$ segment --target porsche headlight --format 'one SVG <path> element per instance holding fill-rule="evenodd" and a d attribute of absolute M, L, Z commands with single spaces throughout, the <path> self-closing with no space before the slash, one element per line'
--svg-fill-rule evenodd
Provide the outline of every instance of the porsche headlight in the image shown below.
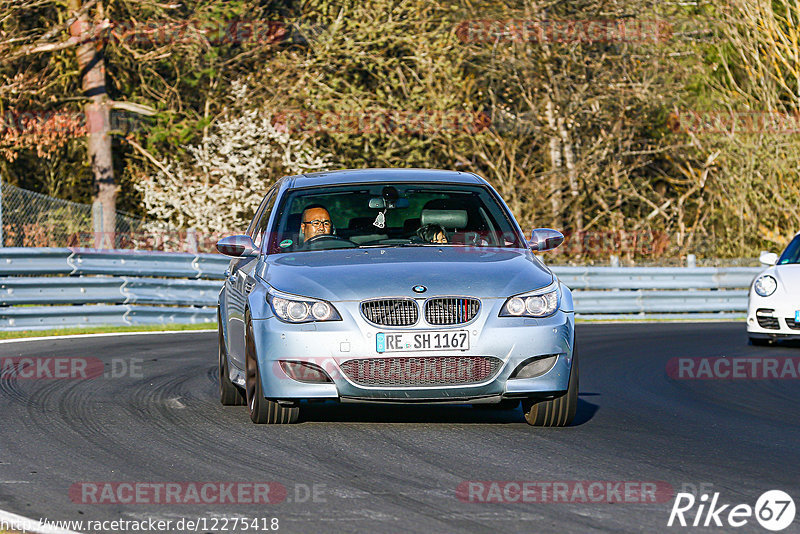
<path fill-rule="evenodd" d="M 500 316 L 505 317 L 546 317 L 555 313 L 558 309 L 559 295 L 558 287 L 546 291 L 541 290 L 511 297 L 505 303 L 500 312 Z"/>
<path fill-rule="evenodd" d="M 267 294 L 267 300 L 271 306 L 274 314 L 279 320 L 290 323 L 300 323 L 316 321 L 333 321 L 342 320 L 336 309 L 328 302 L 321 300 L 290 295 L 270 289 Z"/>
<path fill-rule="evenodd" d="M 763 297 L 767 297 L 771 295 L 776 291 L 777 287 L 777 283 L 776 279 L 772 276 L 768 275 L 763 275 L 756 279 L 754 286 L 754 290 L 758 295 Z"/>

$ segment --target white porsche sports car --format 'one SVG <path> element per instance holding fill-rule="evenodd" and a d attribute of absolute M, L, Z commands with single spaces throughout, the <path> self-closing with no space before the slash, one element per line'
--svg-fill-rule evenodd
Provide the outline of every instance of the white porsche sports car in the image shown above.
<path fill-rule="evenodd" d="M 776 253 L 762 252 L 759 260 L 769 267 L 755 278 L 750 288 L 748 309 L 747 330 L 751 344 L 758 345 L 768 344 L 778 339 L 800 338 L 800 233 L 798 233 L 779 257 Z"/>

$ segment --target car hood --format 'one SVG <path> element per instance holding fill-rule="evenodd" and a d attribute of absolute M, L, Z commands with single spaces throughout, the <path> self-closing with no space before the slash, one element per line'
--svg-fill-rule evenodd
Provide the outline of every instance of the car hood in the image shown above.
<path fill-rule="evenodd" d="M 781 287 L 790 292 L 794 293 L 800 291 L 800 264 L 785 264 L 772 267 L 772 272 L 768 274 L 774 274 L 778 281 Z"/>
<path fill-rule="evenodd" d="M 488 297 L 504 297 L 544 287 L 552 283 L 554 275 L 529 251 L 514 249 L 481 249 L 458 247 L 400 247 L 394 248 L 350 249 L 277 254 L 268 256 L 258 273 L 271 287 L 288 293 L 333 301 L 356 300 L 386 296 L 408 296 L 412 297 L 442 295 Z M 428 290 L 422 295 L 413 292 L 412 287 L 423 284 Z"/>

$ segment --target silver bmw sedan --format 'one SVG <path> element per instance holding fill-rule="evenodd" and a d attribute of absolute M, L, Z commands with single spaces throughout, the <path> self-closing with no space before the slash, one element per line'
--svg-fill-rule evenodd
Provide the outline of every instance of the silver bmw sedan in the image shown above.
<path fill-rule="evenodd" d="M 470 404 L 482 408 L 515 409 L 521 403 L 527 423 L 540 426 L 567 426 L 573 421 L 578 399 L 578 363 L 575 348 L 573 295 L 534 253 L 556 248 L 564 239 L 556 230 L 535 229 L 529 242 L 501 197 L 485 180 L 474 174 L 450 171 L 407 169 L 367 169 L 327 172 L 283 177 L 267 192 L 245 234 L 226 237 L 217 244 L 218 251 L 232 258 L 219 297 L 219 392 L 222 405 L 247 405 L 253 423 L 296 423 L 301 407 L 308 401 L 336 400 L 341 402 Z"/>

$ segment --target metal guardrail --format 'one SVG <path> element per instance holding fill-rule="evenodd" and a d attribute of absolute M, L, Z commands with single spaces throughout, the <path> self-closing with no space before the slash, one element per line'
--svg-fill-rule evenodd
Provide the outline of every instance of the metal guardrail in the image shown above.
<path fill-rule="evenodd" d="M 182 323 L 211 323 L 215 321 L 217 297 L 230 259 L 220 255 L 151 252 L 145 251 L 75 249 L 61 248 L 0 248 L 0 330 L 20 330 L 101 325 L 122 325 Z"/>
<path fill-rule="evenodd" d="M 731 267 L 725 268 L 699 267 L 579 267 L 556 266 L 552 268 L 563 282 L 574 290 L 604 289 L 748 289 L 754 276 L 763 270 L 763 267 Z"/>
<path fill-rule="evenodd" d="M 118 325 L 184 323 L 210 323 L 215 321 L 217 297 L 229 260 L 221 255 L 55 248 L 0 248 L 0 330 L 19 330 L 98 325 Z M 576 311 L 579 317 L 604 319 L 623 318 L 683 318 L 744 317 L 746 310 L 749 284 L 761 268 L 665 268 L 575 267 L 557 266 L 552 269 L 573 291 Z"/>
<path fill-rule="evenodd" d="M 71 328 L 89 326 L 121 326 L 183 323 L 187 324 L 212 323 L 216 321 L 216 308 L 187 308 L 160 306 L 153 307 L 124 305 L 94 305 L 92 306 L 64 306 L 20 307 L 0 310 L 0 330 L 29 330 L 59 328 Z"/>
<path fill-rule="evenodd" d="M 721 318 L 741 318 L 746 316 L 748 292 L 753 279 L 764 267 L 733 267 L 723 268 L 701 267 L 684 268 L 680 267 L 575 267 L 557 266 L 552 268 L 562 281 L 573 290 L 576 314 L 588 318 L 602 319 L 621 318 L 693 318 L 698 319 Z"/>
<path fill-rule="evenodd" d="M 55 248 L 0 248 L 0 276 L 39 275 L 55 274 L 74 275 L 101 274 L 119 276 L 151 276 L 202 279 L 223 279 L 225 269 L 229 262 L 229 258 L 214 254 L 163 253 L 159 252 Z"/>

